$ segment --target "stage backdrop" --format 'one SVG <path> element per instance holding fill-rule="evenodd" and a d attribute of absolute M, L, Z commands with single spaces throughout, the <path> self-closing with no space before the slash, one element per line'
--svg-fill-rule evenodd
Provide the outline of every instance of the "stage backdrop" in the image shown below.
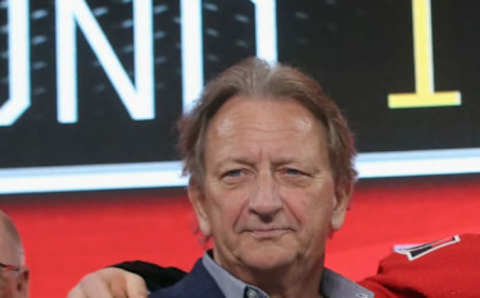
<path fill-rule="evenodd" d="M 480 42 L 477 36 L 480 20 L 475 16 L 476 2 L 414 0 L 410 1 L 305 1 L 140 0 L 88 0 L 56 1 L 0 0 L 0 157 L 0 193 L 17 193 L 176 186 L 185 185 L 186 180 L 179 175 L 181 166 L 174 148 L 176 140 L 175 121 L 181 113 L 189 110 L 206 82 L 228 66 L 248 56 L 256 55 L 271 62 L 279 61 L 293 65 L 311 74 L 323 84 L 327 93 L 337 101 L 348 118 L 355 133 L 360 154 L 357 163 L 361 177 L 375 177 L 480 172 L 480 126 L 477 75 L 480 62 Z"/>

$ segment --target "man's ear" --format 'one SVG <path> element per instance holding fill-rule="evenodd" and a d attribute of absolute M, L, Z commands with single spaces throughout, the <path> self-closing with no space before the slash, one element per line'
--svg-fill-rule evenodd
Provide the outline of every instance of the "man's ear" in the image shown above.
<path fill-rule="evenodd" d="M 207 211 L 205 205 L 206 205 L 204 193 L 201 187 L 197 184 L 191 181 L 188 186 L 188 196 L 191 203 L 193 207 L 200 230 L 205 237 L 211 236 L 211 227 Z"/>
<path fill-rule="evenodd" d="M 339 230 L 342 226 L 344 222 L 345 216 L 349 206 L 351 194 L 352 187 L 344 187 L 339 189 L 335 193 L 335 195 L 332 215 L 331 218 L 331 232 Z"/>

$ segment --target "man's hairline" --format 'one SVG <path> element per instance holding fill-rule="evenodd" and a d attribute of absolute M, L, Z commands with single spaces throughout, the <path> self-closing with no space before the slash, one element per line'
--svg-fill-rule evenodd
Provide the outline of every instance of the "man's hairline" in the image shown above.
<path fill-rule="evenodd" d="M 190 176 L 187 188 L 193 187 L 199 189 L 203 194 L 206 172 L 205 154 L 206 148 L 207 135 L 210 124 L 219 111 L 226 103 L 234 98 L 240 97 L 244 100 L 259 100 L 282 101 L 292 100 L 307 110 L 313 117 L 316 121 L 318 126 L 319 124 L 325 132 L 327 142 L 325 144 L 329 158 L 328 159 L 329 165 L 331 169 L 332 176 L 334 176 L 334 170 L 330 158 L 330 148 L 331 136 L 328 128 L 323 119 L 321 119 L 305 104 L 299 99 L 292 96 L 283 95 L 276 95 L 271 92 L 266 92 L 263 90 L 258 91 L 240 91 L 226 98 L 216 111 L 212 114 L 210 118 L 206 119 L 207 123 L 199 133 L 198 142 L 194 145 L 199 147 L 199 153 L 200 157 L 198 161 L 201 173 L 201 177 L 195 177 L 194 173 L 190 170 L 189 171 Z"/>

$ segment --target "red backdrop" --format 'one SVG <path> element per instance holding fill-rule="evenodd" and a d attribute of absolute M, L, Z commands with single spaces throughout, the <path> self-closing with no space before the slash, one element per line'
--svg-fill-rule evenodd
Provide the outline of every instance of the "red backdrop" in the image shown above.
<path fill-rule="evenodd" d="M 0 196 L 0 207 L 14 219 L 21 233 L 27 252 L 27 262 L 31 269 L 31 297 L 64 297 L 70 288 L 86 273 L 106 265 L 125 260 L 140 259 L 188 269 L 203 250 L 194 231 L 194 218 L 183 190 L 151 190 L 119 191 L 28 195 Z M 328 266 L 356 280 L 375 273 L 378 260 L 390 252 L 393 244 L 416 243 L 434 240 L 461 232 L 480 232 L 480 175 L 364 180 L 358 184 L 345 226 L 328 244 L 326 262 Z"/>

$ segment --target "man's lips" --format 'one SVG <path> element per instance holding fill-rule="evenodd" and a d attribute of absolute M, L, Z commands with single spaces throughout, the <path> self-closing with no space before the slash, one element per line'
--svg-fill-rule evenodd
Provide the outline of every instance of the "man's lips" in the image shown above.
<path fill-rule="evenodd" d="M 254 238 L 258 239 L 275 238 L 282 236 L 287 233 L 292 232 L 292 229 L 288 228 L 254 228 L 244 230 Z"/>

